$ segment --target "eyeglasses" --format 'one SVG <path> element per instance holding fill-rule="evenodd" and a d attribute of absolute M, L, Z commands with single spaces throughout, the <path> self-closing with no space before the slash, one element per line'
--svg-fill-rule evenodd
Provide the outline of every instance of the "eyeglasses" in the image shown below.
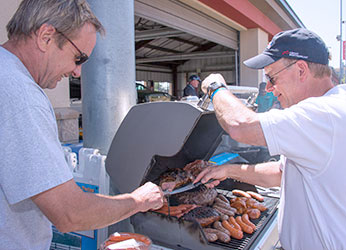
<path fill-rule="evenodd" d="M 275 85 L 276 80 L 275 82 L 274 77 L 275 76 L 281 72 L 285 70 L 297 62 L 298 61 L 295 61 L 293 62 L 282 69 L 278 71 L 271 76 L 270 76 L 267 74 L 265 74 L 265 76 L 268 83 L 268 81 L 273 85 Z"/>
<path fill-rule="evenodd" d="M 57 30 L 55 31 L 60 34 L 73 45 L 80 54 L 81 55 L 76 56 L 75 59 L 75 64 L 78 66 L 82 64 L 87 61 L 89 57 L 76 46 L 70 39 L 61 32 Z"/>

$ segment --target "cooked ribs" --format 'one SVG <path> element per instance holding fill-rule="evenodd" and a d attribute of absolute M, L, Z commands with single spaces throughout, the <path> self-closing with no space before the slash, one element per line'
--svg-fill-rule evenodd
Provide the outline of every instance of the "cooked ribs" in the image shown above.
<path fill-rule="evenodd" d="M 186 220 L 192 221 L 196 221 L 203 227 L 205 227 L 220 219 L 220 216 L 213 208 L 209 207 L 197 207 L 189 212 L 185 215 L 182 217 Z"/>
<path fill-rule="evenodd" d="M 176 199 L 177 200 L 179 204 L 195 204 L 203 206 L 214 204 L 213 203 L 217 195 L 217 193 L 216 189 L 210 189 L 202 185 L 197 188 L 190 191 L 185 192 L 174 195 L 174 199 Z"/>

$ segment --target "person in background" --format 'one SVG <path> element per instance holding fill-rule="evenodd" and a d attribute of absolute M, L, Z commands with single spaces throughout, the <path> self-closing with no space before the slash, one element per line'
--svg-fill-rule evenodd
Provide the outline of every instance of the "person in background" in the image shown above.
<path fill-rule="evenodd" d="M 7 26 L 8 40 L 0 46 L 0 141 L 1 155 L 0 178 L 0 249 L 24 249 L 28 250 L 49 249 L 52 238 L 52 223 L 62 232 L 98 229 L 113 224 L 138 212 L 161 208 L 163 204 L 163 192 L 157 185 L 149 182 L 130 193 L 111 196 L 83 192 L 76 184 L 65 160 L 63 151 L 58 138 L 57 127 L 54 110 L 43 89 L 53 89 L 62 78 L 70 75 L 80 77 L 82 64 L 87 61 L 96 43 L 96 32 L 104 34 L 104 28 L 91 11 L 89 6 L 85 0 L 23 0 Z"/>
<path fill-rule="evenodd" d="M 277 99 L 272 92 L 267 92 L 266 89 L 266 82 L 261 82 L 259 85 L 259 91 L 258 95 L 256 99 L 256 104 L 258 105 L 257 112 L 263 112 L 267 111 L 272 108 L 277 101 L 278 103 Z"/>
<path fill-rule="evenodd" d="M 275 35 L 263 53 L 245 61 L 246 66 L 256 69 L 264 69 L 267 79 L 266 90 L 272 92 L 278 99 L 284 109 L 272 109 L 268 112 L 256 113 L 246 107 L 229 91 L 225 87 L 225 81 L 220 74 L 211 74 L 202 83 L 202 90 L 212 96 L 212 100 L 217 118 L 224 129 L 232 138 L 239 142 L 253 145 L 267 146 L 271 155 L 281 155 L 280 161 L 252 165 L 242 164 L 226 165 L 207 168 L 196 178 L 195 182 L 201 180 L 203 184 L 212 178 L 217 179 L 206 186 L 213 187 L 226 178 L 231 178 L 252 184 L 266 187 L 281 186 L 281 194 L 278 217 L 278 228 L 281 245 L 284 249 L 345 249 L 346 199 L 346 181 L 345 151 L 346 145 L 345 135 L 346 121 L 346 85 L 334 86 L 331 80 L 331 70 L 329 66 L 329 53 L 325 44 L 318 35 L 306 29 L 301 28 L 281 32 Z"/>
<path fill-rule="evenodd" d="M 187 86 L 184 88 L 183 92 L 183 96 L 195 96 L 199 97 L 199 86 L 201 82 L 201 80 L 199 76 L 195 75 L 191 75 L 189 78 Z"/>

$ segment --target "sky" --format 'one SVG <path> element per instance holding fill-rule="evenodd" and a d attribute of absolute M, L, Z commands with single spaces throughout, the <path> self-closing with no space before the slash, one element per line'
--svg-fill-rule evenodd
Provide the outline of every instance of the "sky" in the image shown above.
<path fill-rule="evenodd" d="M 323 39 L 330 51 L 333 59 L 329 62 L 329 65 L 335 68 L 340 68 L 340 42 L 336 40 L 336 36 L 340 34 L 340 2 L 341 0 L 285 0 L 290 6 L 305 26 L 308 29 L 316 33 Z M 342 19 L 346 21 L 346 1 L 343 0 L 342 5 L 343 12 L 342 15 Z M 346 22 L 342 28 L 342 33 L 343 40 L 345 40 L 346 34 Z"/>

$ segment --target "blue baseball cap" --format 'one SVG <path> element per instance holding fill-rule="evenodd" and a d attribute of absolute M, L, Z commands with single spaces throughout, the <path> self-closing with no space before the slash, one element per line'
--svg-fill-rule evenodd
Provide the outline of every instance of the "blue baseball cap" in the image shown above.
<path fill-rule="evenodd" d="M 318 35 L 313 32 L 303 28 L 295 29 L 281 32 L 275 35 L 272 40 L 268 45 L 266 49 L 260 54 L 243 62 L 247 67 L 255 69 L 262 69 L 267 66 L 273 63 L 282 58 L 286 58 L 309 61 L 310 62 L 326 65 L 328 65 L 329 59 L 329 53 L 327 48 L 324 42 Z"/>
<path fill-rule="evenodd" d="M 201 80 L 199 76 L 195 75 L 191 75 L 189 78 L 188 82 L 189 80 L 189 82 L 193 80 L 197 80 L 197 81 L 201 82 Z"/>

